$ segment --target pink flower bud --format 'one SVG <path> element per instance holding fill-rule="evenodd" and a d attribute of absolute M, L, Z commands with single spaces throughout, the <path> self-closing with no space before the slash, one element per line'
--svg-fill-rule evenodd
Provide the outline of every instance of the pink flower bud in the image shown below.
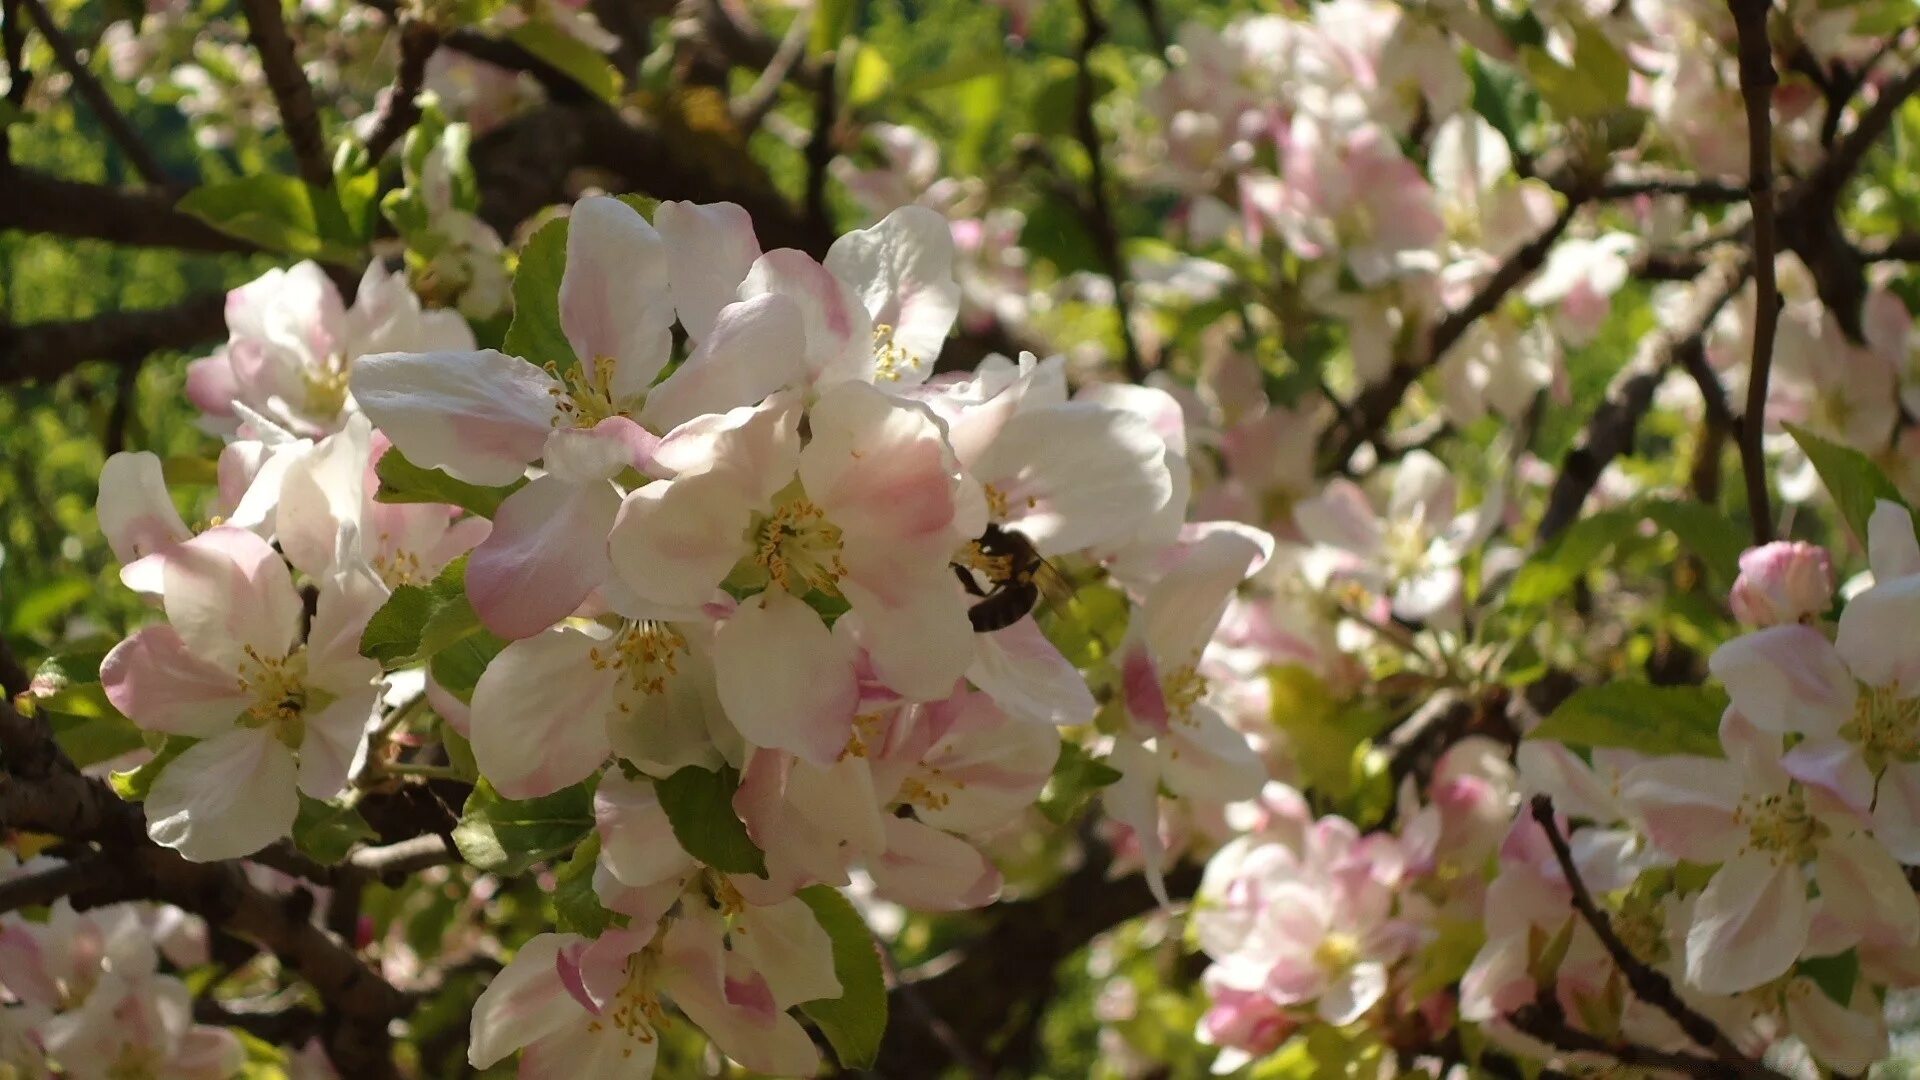
<path fill-rule="evenodd" d="M 1822 547 L 1798 541 L 1778 541 L 1747 550 L 1739 559 L 1740 573 L 1729 595 L 1733 615 L 1743 623 L 1758 628 L 1795 622 L 1822 613 L 1831 605 L 1834 586 L 1830 557 Z"/>

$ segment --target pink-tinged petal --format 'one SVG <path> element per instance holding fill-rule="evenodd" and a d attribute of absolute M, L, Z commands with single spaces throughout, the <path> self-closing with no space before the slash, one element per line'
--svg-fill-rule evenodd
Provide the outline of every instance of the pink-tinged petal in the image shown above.
<path fill-rule="evenodd" d="M 746 543 L 751 511 L 734 484 L 724 476 L 707 472 L 671 481 L 656 481 L 626 495 L 606 539 L 613 573 L 644 602 L 686 608 L 704 603 L 748 550 Z"/>
<path fill-rule="evenodd" d="M 1723 864 L 1695 903 L 1692 924 L 1686 937 L 1686 971 L 1688 983 L 1709 993 L 1728 994 L 1740 992 L 1768 981 L 1789 970 L 1806 942 L 1810 917 L 1805 881 L 1798 867 L 1777 864 L 1765 853 L 1742 854 Z"/>
<path fill-rule="evenodd" d="M 381 674 L 378 663 L 359 654 L 359 644 L 368 622 L 389 597 L 388 589 L 365 566 L 332 574 L 318 583 L 314 617 L 306 635 L 308 683 L 338 695 L 370 686 Z"/>
<path fill-rule="evenodd" d="M 608 483 L 571 484 L 555 476 L 544 476 L 508 496 L 497 511 L 490 534 L 470 555 L 466 580 L 467 593 L 483 625 L 505 639 L 530 637 L 570 616 L 609 573 L 606 540 L 619 508 L 619 496 Z"/>
<path fill-rule="evenodd" d="M 543 467 L 549 476 L 567 483 L 584 486 L 613 479 L 637 462 L 649 459 L 657 441 L 627 417 L 611 417 L 590 429 L 560 428 L 551 434 L 542 452 Z"/>
<path fill-rule="evenodd" d="M 1621 782 L 1621 799 L 1637 813 L 1651 842 L 1675 858 L 1711 864 L 1730 857 L 1741 848 L 1748 832 L 1735 817 L 1745 788 L 1740 768 L 1725 761 L 1686 756 L 1655 759 L 1630 769 Z"/>
<path fill-rule="evenodd" d="M 664 674 L 662 687 L 637 696 L 629 691 L 624 702 L 630 707 L 614 720 L 609 732 L 615 752 L 648 776 L 664 777 L 687 765 L 711 770 L 742 757 L 742 740 L 726 719 L 713 678 L 710 656 L 701 643 L 677 654 L 674 671 Z"/>
<path fill-rule="evenodd" d="M 1819 846 L 1814 871 L 1824 908 L 1836 921 L 1857 931 L 1864 942 L 1876 947 L 1901 948 L 1920 942 L 1920 903 L 1900 866 L 1882 845 L 1862 834 L 1830 837 Z"/>
<path fill-rule="evenodd" d="M 474 688 L 471 714 L 472 745 L 480 770 L 507 799 L 526 799 L 547 795 L 586 778 L 604 763 L 611 751 L 606 727 L 615 711 L 612 683 L 618 672 L 594 669 L 592 650 L 608 647 L 602 638 L 568 626 L 511 643 L 488 666 Z"/>
<path fill-rule="evenodd" d="M 1163 733 L 1168 730 L 1171 717 L 1158 669 L 1144 646 L 1136 643 L 1127 648 L 1123 655 L 1121 667 L 1123 700 L 1129 714 L 1153 733 Z"/>
<path fill-rule="evenodd" d="M 1890 1049 L 1884 1009 L 1865 979 L 1856 981 L 1852 1006 L 1842 1006 L 1810 979 L 1800 977 L 1789 983 L 1785 997 L 1788 1029 L 1820 1063 L 1844 1075 L 1867 1075 L 1873 1065 L 1888 1058 Z"/>
<path fill-rule="evenodd" d="M 596 789 L 594 803 L 596 827 L 601 840 L 601 860 L 624 885 L 641 888 L 682 875 L 695 867 L 694 861 L 678 844 L 651 780 L 631 780 L 618 770 L 609 770 Z"/>
<path fill-rule="evenodd" d="M 1293 512 L 1296 527 L 1309 541 L 1365 555 L 1376 552 L 1382 543 L 1383 527 L 1364 491 L 1349 480 L 1336 479 L 1329 482 L 1321 493 L 1298 503 Z"/>
<path fill-rule="evenodd" d="M 1920 763 L 1896 763 L 1888 765 L 1879 778 L 1871 813 L 1874 836 L 1896 859 L 1905 864 L 1920 864 Z"/>
<path fill-rule="evenodd" d="M 914 554 L 931 544 L 942 563 L 960 539 L 953 533 L 954 507 L 952 473 L 945 446 L 936 423 L 925 413 L 864 383 L 849 383 L 826 390 L 811 411 L 812 439 L 800 455 L 799 474 L 807 493 L 852 542 L 868 540 L 911 549 Z"/>
<path fill-rule="evenodd" d="M 1089 723 L 1099 708 L 1082 676 L 1043 634 L 1034 618 L 1027 617 L 1002 630 L 974 635 L 974 660 L 965 673 L 970 682 L 993 697 L 1011 715 L 1038 723 L 1067 726 Z"/>
<path fill-rule="evenodd" d="M 871 380 L 873 369 L 872 323 L 864 306 L 848 285 L 803 252 L 792 249 L 779 249 L 760 255 L 741 284 L 737 298 L 744 300 L 770 293 L 788 297 L 798 306 L 804 327 L 803 360 L 811 382 L 821 386 L 845 380 Z"/>
<path fill-rule="evenodd" d="M 343 534 L 350 539 L 361 524 L 363 509 L 370 493 L 366 490 L 371 434 L 366 417 L 355 415 L 343 430 L 318 442 L 311 451 L 291 461 L 281 481 L 279 499 L 274 518 L 274 537 L 289 563 L 313 578 L 325 574 L 340 556 Z"/>
<path fill-rule="evenodd" d="M 973 630 L 968 614 L 969 599 L 944 565 L 911 570 L 889 567 L 894 572 L 874 571 L 865 551 L 850 545 L 845 556 L 851 574 L 839 584 L 858 621 L 858 640 L 865 648 L 878 678 L 890 689 L 909 700 L 930 701 L 946 697 L 973 659 Z"/>
<path fill-rule="evenodd" d="M 878 895 L 916 911 L 934 912 L 968 910 L 985 906 L 997 898 L 1002 882 L 1000 872 L 972 844 L 918 821 L 892 817 L 885 819 L 886 852 L 867 863 Z"/>
<path fill-rule="evenodd" d="M 749 212 L 733 203 L 695 204 L 690 202 L 664 201 L 655 210 L 654 221 L 669 253 L 671 296 L 681 322 L 691 340 L 700 344 L 713 332 L 723 308 L 734 301 L 740 285 L 761 253 Z"/>
<path fill-rule="evenodd" d="M 109 702 L 144 730 L 204 738 L 225 731 L 252 702 L 252 696 L 241 688 L 235 671 L 214 666 L 194 655 L 171 626 L 155 625 L 142 628 L 114 647 L 101 662 L 100 678 Z"/>
<path fill-rule="evenodd" d="M 1052 728 L 1012 719 L 985 693 L 970 693 L 927 707 L 927 711 L 948 714 L 945 730 L 933 745 L 921 753 L 912 774 L 935 796 L 916 806 L 917 817 L 934 828 L 965 835 L 982 835 L 1010 822 L 1037 800 L 1059 754 L 1060 737 Z"/>
<path fill-rule="evenodd" d="M 654 430 L 669 430 L 703 414 L 723 413 L 737 407 L 754 405 L 781 388 L 805 384 L 806 374 L 795 346 L 804 339 L 805 326 L 798 306 L 785 295 L 767 294 L 734 303 L 720 310 L 710 332 L 683 364 L 649 394 L 640 418 Z"/>
<path fill-rule="evenodd" d="M 726 474 L 749 501 L 764 503 L 792 481 L 799 460 L 801 393 L 796 390 L 776 393 L 757 405 L 737 407 L 723 414 L 703 414 L 669 431 L 655 452 L 653 476 L 669 477 L 711 472 Z"/>
<path fill-rule="evenodd" d="M 1143 416 L 1080 401 L 1050 408 L 1026 410 L 1012 417 L 969 471 L 1005 498 L 1008 509 L 1001 523 L 1016 526 L 1045 555 L 1059 555 L 1098 545 L 1118 545 L 1139 531 L 1172 497 L 1172 477 L 1164 460 L 1165 444 Z"/>
<path fill-rule="evenodd" d="M 763 976 L 752 970 L 741 955 L 721 949 L 722 929 L 715 914 L 704 908 L 697 908 L 676 921 L 666 934 L 660 972 L 661 985 L 687 1017 L 713 1040 L 717 1049 L 749 1070 L 780 1076 L 811 1076 L 819 1067 L 819 1057 L 804 1029 L 786 1013 L 776 1008 Z"/>
<path fill-rule="evenodd" d="M 1236 532 L 1221 531 L 1208 534 L 1198 542 L 1187 546 L 1181 561 L 1150 587 L 1134 618 L 1139 630 L 1129 627 L 1129 635 L 1143 641 L 1160 666 L 1168 668 L 1194 663 L 1218 626 L 1237 587 L 1264 552 L 1255 540 Z"/>
<path fill-rule="evenodd" d="M 1914 520 L 1911 511 L 1894 501 L 1879 499 L 1868 521 L 1868 549 L 1870 566 L 1876 582 L 1885 583 L 1898 578 L 1920 573 L 1920 537 L 1916 537 Z"/>
<path fill-rule="evenodd" d="M 298 781 L 301 792 L 318 799 L 331 799 L 344 788 L 353 765 L 360 758 L 367 729 L 376 712 L 379 692 L 370 686 L 332 702 L 325 709 L 305 716 L 305 735 L 299 748 Z"/>
<path fill-rule="evenodd" d="M 905 354 L 886 375 L 905 385 L 919 384 L 928 376 L 959 311 L 961 289 L 954 277 L 952 230 L 943 215 L 920 205 L 908 205 L 895 210 L 872 228 L 847 233 L 834 242 L 825 259 L 826 268 L 853 288 L 875 326 L 892 326 L 892 343 Z"/>
<path fill-rule="evenodd" d="M 1370 1010 L 1384 997 L 1387 987 L 1387 972 L 1385 964 L 1374 961 L 1357 964 L 1332 978 L 1320 997 L 1316 1010 L 1321 1019 L 1335 1026 L 1344 1026 L 1354 1022 Z"/>
<path fill-rule="evenodd" d="M 154 782 L 145 803 L 149 837 L 194 862 L 208 862 L 247 856 L 288 835 L 297 813 L 296 767 L 292 753 L 266 729 L 240 729 L 197 743 L 164 767 Z"/>
<path fill-rule="evenodd" d="M 1216 710 L 1203 703 L 1193 706 L 1189 714 L 1172 724 L 1160 740 L 1163 754 L 1162 779 L 1169 791 L 1195 800 L 1219 804 L 1257 797 L 1267 777 L 1266 765 L 1242 733 L 1229 726 Z"/>
<path fill-rule="evenodd" d="M 538 458 L 553 427 L 558 383 L 533 363 L 492 350 L 473 352 L 395 353 L 366 356 L 356 360 L 351 373 L 351 390 L 361 409 L 413 464 L 441 469 L 457 479 L 489 486 L 505 485 L 519 479 L 528 464 Z"/>
<path fill-rule="evenodd" d="M 805 1002 L 840 997 L 844 991 L 834 969 L 832 940 L 806 903 L 796 898 L 766 906 L 747 906 L 736 918 L 731 945 L 749 967 L 764 978 L 775 1009 L 784 1010 Z"/>
<path fill-rule="evenodd" d="M 1832 735 L 1851 718 L 1857 688 L 1847 663 L 1820 632 L 1806 625 L 1792 624 L 1772 627 L 1736 638 L 1719 647 L 1710 659 L 1711 672 L 1725 684 L 1734 706 L 1759 729 L 1777 733 L 1793 731 L 1815 737 Z"/>
<path fill-rule="evenodd" d="M 0 970 L 7 972 L 2 985 L 19 1000 L 29 1006 L 46 1009 L 57 1009 L 61 1003 L 62 994 L 56 975 L 48 969 L 40 942 L 24 921 L 10 920 L 0 926 Z"/>
<path fill-rule="evenodd" d="M 160 459 L 151 452 L 120 452 L 108 457 L 99 476 L 97 511 L 101 529 L 118 562 L 129 564 L 191 538 L 193 534 L 180 517 L 168 494 Z"/>
<path fill-rule="evenodd" d="M 789 751 L 823 768 L 837 760 L 850 738 L 858 694 L 852 644 L 834 635 L 811 607 L 777 587 L 743 602 L 735 615 L 721 627 L 715 639 L 714 663 L 721 701 L 729 719 L 751 745 Z"/>
<path fill-rule="evenodd" d="M 617 401 L 643 393 L 668 359 L 673 312 L 668 287 L 668 254 L 659 234 L 636 210 L 614 197 L 590 196 L 575 202 L 569 221 L 565 267 L 558 293 L 559 318 L 564 332 L 580 363 L 592 374 L 605 362 L 614 364 L 612 374 L 595 376 L 610 385 Z"/>
<path fill-rule="evenodd" d="M 1570 816 L 1598 823 L 1610 823 L 1622 817 L 1622 810 L 1607 785 L 1601 782 L 1591 767 L 1559 742 L 1527 740 L 1521 743 L 1516 752 L 1516 763 L 1526 791 L 1552 795 L 1559 809 Z"/>
<path fill-rule="evenodd" d="M 244 529 L 222 527 L 207 531 L 171 550 L 164 564 L 165 608 L 170 622 L 190 651 L 207 662 L 238 672 L 250 646 L 262 657 L 276 659 L 286 656 L 300 633 L 304 607 L 281 556 L 262 538 Z"/>
<path fill-rule="evenodd" d="M 1803 740 L 1786 753 L 1781 762 L 1789 775 L 1804 784 L 1826 790 L 1856 814 L 1865 817 L 1874 804 L 1876 780 L 1855 744 L 1837 737 Z"/>
<path fill-rule="evenodd" d="M 492 979 L 473 1006 L 468 1061 L 476 1068 L 487 1069 L 518 1049 L 562 1029 L 586 1014 L 560 984 L 555 963 L 561 949 L 581 940 L 576 935 L 545 933 L 533 937 L 517 950 L 511 962 Z"/>
<path fill-rule="evenodd" d="M 733 805 L 757 845 L 767 854 L 771 880 L 790 896 L 792 889 L 817 881 L 844 886 L 850 860 L 876 855 L 885 848 L 880 800 L 866 759 L 850 754 L 822 769 L 777 751 L 759 750 L 749 758 Z"/>
<path fill-rule="evenodd" d="M 1920 657 L 1912 647 L 1910 633 L 1920 615 L 1920 574 L 1882 581 L 1848 602 L 1839 622 L 1835 648 L 1855 678 L 1872 687 L 1894 687 L 1905 697 L 1920 692 Z"/>
<path fill-rule="evenodd" d="M 201 411 L 211 416 L 226 418 L 234 415 L 233 402 L 239 391 L 238 382 L 226 351 L 223 347 L 212 355 L 188 363 L 184 391 L 190 402 Z"/>

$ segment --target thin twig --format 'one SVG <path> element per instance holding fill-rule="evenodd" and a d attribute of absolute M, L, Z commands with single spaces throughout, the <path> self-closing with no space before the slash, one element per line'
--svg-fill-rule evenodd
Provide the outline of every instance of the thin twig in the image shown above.
<path fill-rule="evenodd" d="M 373 132 L 367 142 L 368 160 L 376 166 L 386 154 L 421 118 L 421 109 L 417 100 L 422 88 L 428 63 L 440 44 L 442 35 L 432 25 L 403 16 L 399 23 L 399 62 L 394 81 Z"/>
<path fill-rule="evenodd" d="M 102 857 L 96 856 L 91 858 L 62 863 L 45 870 L 0 882 L 0 914 L 28 907 L 47 906 L 103 877 L 103 871 L 111 872 L 111 866 L 102 862 Z"/>
<path fill-rule="evenodd" d="M 98 360 L 119 364 L 138 364 L 152 352 L 163 349 L 182 349 L 216 339 L 225 333 L 225 294 L 216 292 L 192 297 L 172 307 L 128 312 L 112 312 L 81 320 L 16 324 L 0 323 L 0 385 L 27 380 L 46 380 L 61 377 L 82 362 Z"/>
<path fill-rule="evenodd" d="M 332 184 L 332 171 L 321 124 L 310 83 L 299 63 L 285 23 L 280 0 L 240 0 L 251 40 L 258 54 L 270 90 L 274 97 L 301 176 L 309 184 L 319 189 Z"/>
<path fill-rule="evenodd" d="M 731 112 L 734 124 L 743 137 L 756 131 L 779 99 L 779 91 L 804 58 L 812 22 L 811 8 L 804 8 L 797 12 L 778 48 L 750 89 L 732 103 Z"/>
<path fill-rule="evenodd" d="M 1753 272 L 1756 288 L 1752 364 L 1739 443 L 1755 546 L 1769 542 L 1774 535 L 1762 440 L 1770 371 L 1782 302 L 1776 275 L 1778 243 L 1772 158 L 1771 94 L 1777 79 L 1766 29 L 1772 0 L 1729 0 L 1738 33 L 1740 85 L 1746 108 L 1749 161 L 1749 199 L 1753 213 Z"/>
<path fill-rule="evenodd" d="M 834 130 L 837 122 L 838 104 L 836 80 L 830 77 L 822 81 L 816 92 L 814 127 L 804 150 L 806 172 L 803 211 L 809 230 L 825 236 L 833 231 L 827 201 L 827 185 L 830 165 L 835 155 Z"/>
<path fill-rule="evenodd" d="M 1566 838 L 1559 831 L 1551 796 L 1537 794 L 1530 803 L 1531 814 L 1544 832 L 1570 890 L 1572 905 L 1596 936 L 1637 997 L 1667 1015 L 1688 1038 L 1737 1075 L 1785 1080 L 1779 1074 L 1740 1052 L 1718 1025 L 1683 1001 L 1667 976 L 1633 954 L 1612 928 L 1608 915 L 1598 907 L 1583 881 Z"/>
<path fill-rule="evenodd" d="M 1103 145 L 1093 113 L 1099 91 L 1091 64 L 1091 55 L 1109 31 L 1092 0 L 1079 0 L 1082 31 L 1076 58 L 1077 70 L 1074 121 L 1076 137 L 1089 163 L 1088 189 L 1084 215 L 1104 269 L 1112 284 L 1123 350 L 1123 364 L 1129 380 L 1142 382 L 1148 370 L 1132 328 L 1129 277 L 1121 248 L 1121 240 L 1108 189 Z"/>
<path fill-rule="evenodd" d="M 105 88 L 81 59 L 73 43 L 55 22 L 42 0 L 19 0 L 53 52 L 58 63 L 69 73 L 74 88 L 144 180 L 155 187 L 167 186 L 170 180 L 154 153 L 115 104 Z"/>

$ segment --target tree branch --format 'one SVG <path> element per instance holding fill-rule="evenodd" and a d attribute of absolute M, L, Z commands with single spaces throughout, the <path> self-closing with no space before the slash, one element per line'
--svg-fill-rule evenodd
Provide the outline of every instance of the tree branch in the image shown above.
<path fill-rule="evenodd" d="M 319 115 L 314 101 L 312 88 L 299 64 L 284 18 L 280 0 L 239 0 L 248 25 L 249 36 L 258 53 L 268 85 L 274 97 L 302 179 L 318 189 L 332 184 L 332 170 Z"/>
<path fill-rule="evenodd" d="M 1123 351 L 1122 361 L 1128 378 L 1135 383 L 1143 381 L 1148 370 L 1132 328 L 1129 275 L 1121 248 L 1121 240 L 1108 189 L 1103 145 L 1093 113 L 1099 91 L 1090 62 L 1093 51 L 1105 38 L 1109 29 L 1096 9 L 1094 0 L 1078 0 L 1082 29 L 1076 58 L 1075 135 L 1089 163 L 1088 192 L 1083 215 L 1113 289 Z"/>
<path fill-rule="evenodd" d="M 1755 547 L 1774 538 L 1762 438 L 1770 372 L 1782 303 L 1776 275 L 1778 244 L 1775 219 L 1771 109 L 1771 92 L 1777 81 L 1767 29 L 1771 0 L 1729 0 L 1739 41 L 1739 79 L 1747 117 L 1749 166 L 1749 199 L 1752 209 L 1753 271 L 1756 287 L 1752 361 L 1744 416 L 1749 421 L 1741 426 L 1739 442 Z"/>
<path fill-rule="evenodd" d="M 1637 998 L 1666 1014 L 1686 1036 L 1739 1076 L 1785 1079 L 1739 1051 L 1717 1024 L 1682 1001 L 1668 977 L 1634 955 L 1613 930 L 1608 915 L 1597 906 L 1583 881 L 1566 838 L 1559 832 L 1551 796 L 1535 795 L 1530 803 L 1531 815 L 1545 833 L 1572 894 L 1572 905 L 1601 943 Z"/>
<path fill-rule="evenodd" d="M 1395 364 L 1384 378 L 1361 391 L 1338 422 L 1331 424 L 1321 436 L 1319 458 L 1323 469 L 1337 469 L 1345 463 L 1360 446 L 1378 437 L 1413 382 L 1437 363 L 1474 323 L 1496 309 L 1510 292 L 1545 264 L 1546 259 L 1586 199 L 1575 190 L 1555 220 L 1538 235 L 1507 258 L 1464 305 L 1444 316 L 1428 335 L 1424 346 L 1416 355 Z"/>
<path fill-rule="evenodd" d="M 418 101 L 429 61 L 441 43 L 440 33 L 434 26 L 403 15 L 399 22 L 399 63 L 395 78 L 367 146 L 369 161 L 377 165 L 387 153 L 420 119 L 421 111 Z"/>
<path fill-rule="evenodd" d="M 1680 318 L 1643 338 L 1634 358 L 1616 375 L 1577 444 L 1567 452 L 1553 486 L 1537 534 L 1537 543 L 1550 541 L 1574 521 L 1607 464 L 1630 448 L 1640 419 L 1651 406 L 1654 393 L 1672 365 L 1688 350 L 1702 348 L 1702 337 L 1715 315 L 1745 280 L 1751 269 L 1746 259 L 1733 258 L 1714 262 L 1695 283 L 1690 305 Z"/>
<path fill-rule="evenodd" d="M 164 187 L 171 181 L 157 158 L 116 105 L 104 87 L 80 58 L 73 43 L 55 22 L 42 0 L 18 0 L 38 28 L 61 66 L 69 73 L 74 88 L 144 180 L 155 187 Z"/>
<path fill-rule="evenodd" d="M 61 377 L 85 361 L 103 361 L 118 364 L 133 364 L 162 349 L 185 349 L 224 337 L 226 297 L 222 291 L 194 296 L 172 307 L 130 312 L 113 312 L 79 320 L 0 325 L 0 385 L 23 381 L 42 381 Z"/>
<path fill-rule="evenodd" d="M 101 240 L 123 246 L 176 248 L 181 250 L 221 253 L 249 253 L 261 250 L 252 243 L 221 232 L 191 216 L 174 209 L 174 195 L 153 190 L 128 190 L 60 178 L 23 167 L 0 164 L 0 231 L 16 231 Z"/>

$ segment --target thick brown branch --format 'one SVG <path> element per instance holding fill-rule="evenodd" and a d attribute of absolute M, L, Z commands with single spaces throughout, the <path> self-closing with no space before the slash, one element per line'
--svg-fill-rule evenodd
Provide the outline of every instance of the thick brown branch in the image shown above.
<path fill-rule="evenodd" d="M 1355 398 L 1340 421 L 1330 425 L 1320 440 L 1320 460 L 1324 469 L 1339 469 L 1361 445 L 1378 437 L 1413 382 L 1442 359 L 1474 323 L 1497 308 L 1510 293 L 1544 264 L 1547 257 L 1585 200 L 1575 192 L 1550 226 L 1507 258 L 1468 301 L 1436 323 L 1419 352 L 1396 363 L 1383 379 L 1367 387 Z"/>
<path fill-rule="evenodd" d="M 1774 537 L 1762 438 L 1770 372 L 1782 303 L 1776 275 L 1776 260 L 1779 244 L 1776 228 L 1771 111 L 1771 93 L 1777 81 L 1767 29 L 1771 0 L 1729 0 L 1738 35 L 1740 84 L 1746 110 L 1749 162 L 1749 198 L 1752 209 L 1753 273 L 1756 286 L 1755 326 L 1745 414 L 1751 421 L 1741 426 L 1739 443 L 1755 546 L 1765 543 Z"/>
<path fill-rule="evenodd" d="M 1572 905 L 1596 936 L 1637 997 L 1667 1015 L 1692 1042 L 1709 1052 L 1734 1075 L 1784 1080 L 1779 1074 L 1740 1052 L 1717 1024 L 1684 1002 L 1666 975 L 1635 956 L 1614 931 L 1607 913 L 1598 907 L 1583 881 L 1566 838 L 1560 833 L 1551 797 L 1537 794 L 1531 801 L 1531 814 L 1547 837 L 1570 890 Z"/>
<path fill-rule="evenodd" d="M 64 179 L 22 167 L 0 166 L 0 229 L 99 240 L 130 247 L 165 247 L 183 250 L 224 253 L 247 253 L 259 250 L 255 245 L 212 228 L 198 219 L 174 209 L 174 195 L 156 191 L 128 190 Z"/>
<path fill-rule="evenodd" d="M 140 136 L 87 65 L 81 60 L 73 43 L 56 23 L 42 0 L 19 0 L 61 65 L 70 75 L 73 87 L 144 180 L 157 187 L 168 185 L 169 178 L 151 149 Z"/>
<path fill-rule="evenodd" d="M 102 880 L 113 873 L 112 866 L 97 856 L 60 864 L 50 869 L 0 882 L 0 914 L 26 907 L 51 905 L 57 900 Z"/>
<path fill-rule="evenodd" d="M 1074 120 L 1076 138 L 1088 160 L 1089 174 L 1083 216 L 1105 271 L 1112 284 L 1123 353 L 1122 358 L 1127 377 L 1134 382 L 1143 382 L 1148 369 L 1132 328 L 1129 274 L 1121 247 L 1121 238 L 1111 201 L 1105 163 L 1106 150 L 1093 114 L 1098 96 L 1098 83 L 1091 65 L 1092 53 L 1107 36 L 1108 28 L 1092 0 L 1078 0 L 1083 30 L 1078 44 Z"/>
<path fill-rule="evenodd" d="M 1690 307 L 1668 327 L 1646 335 L 1633 358 L 1611 381 L 1603 403 L 1595 410 L 1578 442 L 1564 457 L 1536 537 L 1542 544 L 1560 533 L 1575 520 L 1608 463 L 1631 448 L 1639 421 L 1651 406 L 1655 391 L 1674 363 L 1680 362 L 1685 350 L 1702 348 L 1702 337 L 1709 323 L 1744 281 L 1751 268 L 1744 259 L 1729 259 L 1715 263 L 1695 282 Z"/>
<path fill-rule="evenodd" d="M 428 63 L 441 42 L 439 31 L 430 25 L 404 16 L 399 25 L 399 63 L 395 78 L 367 146 L 369 161 L 377 165 L 392 146 L 405 136 L 421 116 L 421 109 L 417 100 L 422 88 Z"/>
<path fill-rule="evenodd" d="M 1704 1080 L 1731 1080 L 1743 1074 L 1714 1059 L 1692 1053 L 1661 1050 L 1631 1042 L 1608 1040 L 1572 1026 L 1550 994 L 1543 993 L 1541 999 L 1512 1013 L 1507 1018 L 1514 1028 L 1562 1051 L 1603 1055 L 1622 1064 L 1639 1068 L 1664 1070 Z"/>
<path fill-rule="evenodd" d="M 280 0 L 240 0 L 251 39 L 259 55 L 266 80 L 278 106 L 282 125 L 288 136 L 301 177 L 314 187 L 328 187 L 332 181 L 332 171 L 324 134 L 310 84 L 300 64 L 286 26 Z"/>
<path fill-rule="evenodd" d="M 225 333 L 225 293 L 209 293 L 190 298 L 172 307 L 132 312 L 114 312 L 79 320 L 8 325 L 0 323 L 0 384 L 58 378 L 88 360 L 121 364 L 138 363 L 158 349 L 184 349 L 220 339 Z"/>

